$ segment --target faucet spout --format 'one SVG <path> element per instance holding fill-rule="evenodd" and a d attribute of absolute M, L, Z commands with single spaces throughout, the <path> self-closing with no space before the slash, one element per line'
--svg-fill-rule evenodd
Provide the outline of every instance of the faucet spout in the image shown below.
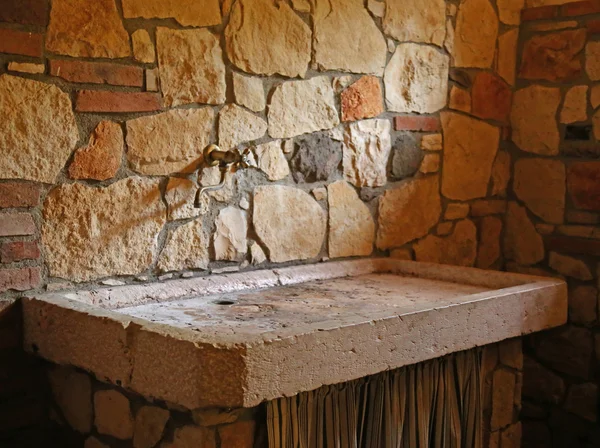
<path fill-rule="evenodd" d="M 201 208 L 201 204 L 200 200 L 203 193 L 209 191 L 215 191 L 224 187 L 226 182 L 226 177 L 228 172 L 234 173 L 237 169 L 249 167 L 248 156 L 250 152 L 250 147 L 241 153 L 236 150 L 222 151 L 217 145 L 211 144 L 203 151 L 204 161 L 204 165 L 210 167 L 219 166 L 221 173 L 221 179 L 219 184 L 211 186 L 206 186 L 198 189 L 195 196 L 194 205 L 195 208 Z"/>

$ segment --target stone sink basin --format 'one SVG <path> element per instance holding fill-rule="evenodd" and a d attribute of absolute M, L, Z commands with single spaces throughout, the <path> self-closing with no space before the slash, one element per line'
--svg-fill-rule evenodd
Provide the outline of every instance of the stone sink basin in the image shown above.
<path fill-rule="evenodd" d="M 157 398 L 192 409 L 205 406 L 252 407 L 264 401 L 346 381 L 561 325 L 567 321 L 567 295 L 565 283 L 561 280 L 474 269 L 387 259 L 366 259 L 194 278 L 144 285 L 134 285 L 76 292 L 36 295 L 24 299 L 24 342 L 26 349 L 50 361 L 84 368 L 100 379 L 126 387 L 145 396 Z"/>

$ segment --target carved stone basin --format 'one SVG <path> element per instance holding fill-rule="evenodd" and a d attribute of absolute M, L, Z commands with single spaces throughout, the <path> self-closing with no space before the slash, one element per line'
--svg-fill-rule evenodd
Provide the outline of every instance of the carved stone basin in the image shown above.
<path fill-rule="evenodd" d="M 567 319 L 567 293 L 564 281 L 516 274 L 388 259 L 368 259 L 178 280 L 162 283 L 33 296 L 24 300 L 25 348 L 55 363 L 74 365 L 92 372 L 98 377 L 150 397 L 166 400 L 192 409 L 204 406 L 251 407 L 261 402 L 365 376 L 561 325 Z"/>

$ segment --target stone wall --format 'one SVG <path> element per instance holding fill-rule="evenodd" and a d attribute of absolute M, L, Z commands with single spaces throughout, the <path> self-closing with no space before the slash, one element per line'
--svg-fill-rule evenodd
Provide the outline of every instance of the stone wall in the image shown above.
<path fill-rule="evenodd" d="M 52 0 L 7 0 L 0 9 L 0 298 L 10 301 L 24 291 L 99 287 L 267 267 L 279 263 L 312 263 L 333 257 L 388 256 L 497 269 L 535 264 L 545 256 L 536 224 L 557 224 L 556 204 L 538 206 L 547 185 L 558 191 L 553 164 L 541 165 L 546 176 L 527 176 L 528 167 L 510 141 L 510 121 L 516 145 L 535 127 L 514 125 L 529 118 L 531 103 L 563 101 L 538 89 L 519 91 L 511 114 L 522 0 L 407 1 L 345 0 L 211 0 L 170 2 L 131 0 Z M 196 188 L 219 183 L 218 169 L 201 169 L 203 148 L 216 142 L 224 149 L 252 147 L 254 166 L 227 177 L 224 189 L 204 195 L 201 209 L 191 207 Z M 515 201 L 508 186 L 514 164 L 516 178 L 552 180 Z M 545 136 L 533 148 L 545 156 L 557 138 L 541 116 Z M 554 3 L 546 0 L 532 0 L 527 6 Z M 562 64 L 568 73 L 573 70 L 570 59 Z"/>
<path fill-rule="evenodd" d="M 202 448 L 266 448 L 268 443 L 267 407 L 263 405 L 250 409 L 229 409 L 207 408 L 190 411 L 161 401 L 148 399 L 117 387 L 105 384 L 74 368 L 45 365 L 51 387 L 53 400 L 51 411 L 53 421 L 60 425 L 68 436 L 61 446 L 83 446 L 87 448 L 127 447 L 142 448 L 158 447 L 163 448 L 193 447 Z M 518 448 L 521 436 L 521 425 L 518 420 L 521 407 L 521 394 L 523 357 L 519 338 L 487 346 L 483 349 L 481 377 L 484 407 L 483 418 L 485 447 Z M 474 349 L 477 357 L 481 355 L 478 349 Z"/>
<path fill-rule="evenodd" d="M 510 203 L 507 216 L 507 226 L 520 213 L 527 223 L 515 237 L 523 242 L 521 255 L 516 254 L 506 266 L 510 270 L 560 276 L 569 284 L 569 322 L 567 326 L 528 338 L 525 347 L 523 422 L 524 447 L 600 447 L 598 386 L 600 382 L 600 337 L 598 322 L 598 281 L 600 249 L 600 178 L 599 145 L 600 131 L 598 90 L 600 51 L 598 40 L 600 29 L 600 6 L 594 2 L 579 2 L 561 6 L 546 6 L 524 10 L 519 49 L 520 58 L 517 84 L 511 116 L 513 141 L 518 149 L 514 154 L 512 189 L 515 201 Z"/>

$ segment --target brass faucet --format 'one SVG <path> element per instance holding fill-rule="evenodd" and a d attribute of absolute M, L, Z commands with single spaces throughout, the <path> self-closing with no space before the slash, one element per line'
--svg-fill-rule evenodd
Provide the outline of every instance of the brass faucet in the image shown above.
<path fill-rule="evenodd" d="M 195 197 L 194 208 L 201 208 L 200 199 L 202 194 L 207 191 L 213 191 L 218 190 L 224 187 L 226 180 L 226 176 L 228 172 L 233 173 L 242 168 L 248 168 L 249 164 L 250 147 L 246 148 L 242 153 L 236 150 L 222 151 L 216 144 L 212 144 L 204 149 L 203 156 L 204 166 L 210 167 L 219 166 L 221 173 L 221 180 L 219 184 L 212 186 L 207 186 L 198 189 Z"/>

